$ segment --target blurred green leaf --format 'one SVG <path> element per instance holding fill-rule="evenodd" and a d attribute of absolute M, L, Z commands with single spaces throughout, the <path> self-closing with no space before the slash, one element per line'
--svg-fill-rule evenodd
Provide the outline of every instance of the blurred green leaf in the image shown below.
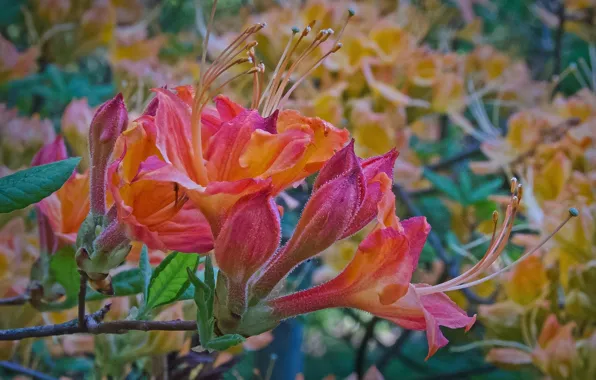
<path fill-rule="evenodd" d="M 445 194 L 452 199 L 460 203 L 463 203 L 463 198 L 457 185 L 449 178 L 445 176 L 440 175 L 427 168 L 425 168 L 423 172 L 424 177 L 428 179 L 436 188 Z"/>
<path fill-rule="evenodd" d="M 244 337 L 238 334 L 227 334 L 210 340 L 206 346 L 211 349 L 219 351 L 225 350 L 229 348 L 237 345 L 245 341 Z"/>
<path fill-rule="evenodd" d="M 486 200 L 489 196 L 494 194 L 502 188 L 504 182 L 502 178 L 495 178 L 497 179 L 488 180 L 474 187 L 474 189 L 470 195 L 469 199 L 471 203 L 475 203 L 480 202 Z"/>

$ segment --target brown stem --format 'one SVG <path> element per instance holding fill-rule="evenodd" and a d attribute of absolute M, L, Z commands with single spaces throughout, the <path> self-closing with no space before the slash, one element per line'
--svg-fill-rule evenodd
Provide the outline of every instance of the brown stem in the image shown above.
<path fill-rule="evenodd" d="M 29 300 L 29 296 L 25 294 L 21 294 L 23 295 L 19 295 L 12 297 L 0 299 L 0 306 L 18 305 L 22 305 L 27 303 Z"/>
<path fill-rule="evenodd" d="M 143 321 L 125 320 L 109 322 L 100 322 L 106 312 L 105 308 L 96 313 L 86 316 L 87 321 L 83 326 L 79 325 L 78 319 L 72 320 L 65 323 L 52 325 L 30 327 L 7 330 L 0 330 L 0 341 L 20 340 L 27 338 L 35 338 L 83 333 L 96 335 L 101 334 L 121 334 L 130 331 L 151 331 L 155 330 L 164 331 L 193 331 L 197 329 L 196 321 L 173 320 L 169 321 Z"/>
<path fill-rule="evenodd" d="M 80 278 L 80 285 L 78 303 L 78 325 L 82 327 L 86 327 L 85 308 L 86 289 L 87 285 L 87 276 L 85 272 L 79 270 Z"/>

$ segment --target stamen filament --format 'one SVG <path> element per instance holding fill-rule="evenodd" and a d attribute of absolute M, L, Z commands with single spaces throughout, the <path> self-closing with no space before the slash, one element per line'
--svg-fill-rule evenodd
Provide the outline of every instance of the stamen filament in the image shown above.
<path fill-rule="evenodd" d="M 274 75 L 272 79 L 271 92 L 268 97 L 266 101 L 262 112 L 263 116 L 269 116 L 269 110 L 271 107 L 272 98 L 274 98 L 277 89 L 280 82 L 285 71 L 286 67 L 290 60 L 290 58 L 303 39 L 309 34 L 311 30 L 314 25 L 315 21 L 312 21 L 303 31 L 298 39 L 292 47 L 289 52 L 284 58 L 279 66 L 279 71 Z"/>
<path fill-rule="evenodd" d="M 507 271 L 516 266 L 538 250 L 549 240 L 564 227 L 567 222 L 574 217 L 577 216 L 577 209 L 570 209 L 568 217 L 553 231 L 546 237 L 539 242 L 537 246 L 525 253 L 519 258 L 515 261 L 503 268 L 492 274 L 475 281 L 461 285 L 449 288 L 449 291 L 462 289 L 467 288 L 480 284 L 489 280 Z"/>
<path fill-rule="evenodd" d="M 274 81 L 274 79 L 277 75 L 279 71 L 282 64 L 283 63 L 292 43 L 295 36 L 299 31 L 295 26 L 292 30 L 292 35 L 289 39 L 287 44 L 277 65 L 272 75 L 272 79 L 270 80 L 263 93 L 260 101 L 258 105 L 260 107 L 262 102 L 266 97 L 270 90 Z"/>
<path fill-rule="evenodd" d="M 300 78 L 296 80 L 294 84 L 286 93 L 279 103 L 278 108 L 282 108 L 284 103 L 288 100 L 290 96 L 301 83 L 307 77 L 322 64 L 325 59 L 330 55 L 338 51 L 342 47 L 342 43 L 337 43 L 334 48 L 327 52 L 310 67 Z"/>
<path fill-rule="evenodd" d="M 207 185 L 208 179 L 205 164 L 203 160 L 201 128 L 201 119 L 200 114 L 202 109 L 197 107 L 203 92 L 203 86 L 206 58 L 208 43 L 217 5 L 217 0 L 214 0 L 212 7 L 210 18 L 207 29 L 206 36 L 203 42 L 203 48 L 200 69 L 200 76 L 198 85 L 195 92 L 195 96 L 191 116 L 192 141 L 194 160 L 193 158 L 196 179 L 199 184 L 203 186 Z"/>
<path fill-rule="evenodd" d="M 493 230 L 493 234 L 490 245 L 482 259 L 471 268 L 459 276 L 443 283 L 428 287 L 418 289 L 419 294 L 430 294 L 442 291 L 447 291 L 477 277 L 490 267 L 499 256 L 506 246 L 514 224 L 516 214 L 519 207 L 519 203 L 522 187 L 518 183 L 516 178 L 512 178 L 511 183 L 511 187 L 512 195 L 510 203 L 507 207 L 505 218 L 503 222 L 503 226 L 498 236 L 495 241 L 496 231 L 496 227 L 498 219 L 498 212 L 493 213 L 493 222 L 495 226 Z"/>
<path fill-rule="evenodd" d="M 287 72 L 282 82 L 274 93 L 272 93 L 272 99 L 270 103 L 267 115 L 270 115 L 272 112 L 278 105 L 286 87 L 293 73 L 304 59 L 324 42 L 326 41 L 333 32 L 330 28 L 326 30 L 321 30 L 309 46 L 297 59 L 290 67 Z"/>
<path fill-rule="evenodd" d="M 351 18 L 355 15 L 355 11 L 351 8 L 349 8 L 348 11 L 348 15 L 345 22 L 340 30 L 334 42 L 334 45 L 338 45 L 337 44 L 341 39 L 346 28 Z"/>

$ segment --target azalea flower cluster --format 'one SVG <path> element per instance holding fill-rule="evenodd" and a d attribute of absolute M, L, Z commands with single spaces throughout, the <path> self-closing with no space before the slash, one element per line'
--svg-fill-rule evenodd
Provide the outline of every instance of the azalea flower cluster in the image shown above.
<path fill-rule="evenodd" d="M 578 75 L 588 85 L 574 96 L 550 95 L 567 75 L 578 77 L 577 67 L 552 83 L 533 81 L 526 65 L 482 42 L 481 23 L 468 8 L 461 6 L 466 23 L 434 49 L 424 43 L 432 27 L 449 21 L 444 4 L 425 1 L 425 11 L 410 5 L 357 3 L 349 12 L 336 2 L 313 0 L 296 12 L 293 6 L 280 6 L 252 16 L 242 34 L 212 36 L 212 27 L 203 32 L 203 46 L 193 45 L 186 56 L 168 61 L 162 54 L 172 37 L 149 30 L 154 14 L 142 12 L 141 1 L 98 0 L 86 1 L 32 1 L 30 20 L 40 45 L 19 53 L 13 44 L 0 37 L 0 83 L 31 74 L 42 46 L 46 61 L 68 63 L 98 48 L 106 49 L 120 94 L 93 109 L 84 99 L 72 101 L 63 113 L 58 134 L 48 120 L 20 115 L 0 103 L 0 177 L 29 166 L 48 164 L 75 155 L 84 158 L 61 189 L 35 205 L 35 223 L 22 211 L 0 216 L 0 299 L 27 294 L 31 302 L 0 315 L 0 328 L 65 322 L 76 317 L 75 310 L 51 311 L 65 299 L 64 289 L 48 268 L 47 259 L 70 247 L 77 267 L 97 292 L 114 295 L 112 277 L 136 264 L 144 246 L 154 266 L 173 251 L 212 257 L 218 269 L 213 308 L 213 335 L 238 334 L 249 338 L 244 349 L 260 348 L 271 341 L 269 331 L 288 318 L 328 308 L 352 308 L 364 311 L 408 329 L 426 331 L 429 358 L 448 342 L 440 327 L 469 330 L 476 321 L 475 311 L 460 293 L 480 284 L 479 295 L 492 294 L 496 303 L 478 307 L 479 317 L 487 328 L 486 340 L 475 345 L 488 346 L 487 361 L 506 367 L 532 365 L 551 378 L 596 377 L 588 359 L 596 353 L 594 278 L 596 149 L 596 104 L 594 72 L 582 66 Z M 504 209 L 466 231 L 454 225 L 454 233 L 463 241 L 482 233 L 482 238 L 459 247 L 459 252 L 484 244 L 486 252 L 471 264 L 443 277 L 444 263 L 435 260 L 432 273 L 419 273 L 418 264 L 431 227 L 423 215 L 402 220 L 397 217 L 394 181 L 407 189 L 429 189 L 430 182 L 423 177 L 422 158 L 411 149 L 413 137 L 435 142 L 441 139 L 441 124 L 449 122 L 478 142 L 486 160 L 472 162 L 469 167 L 477 174 L 505 173 L 511 179 L 510 195 L 493 197 Z M 134 359 L 175 351 L 189 353 L 190 334 L 180 331 L 130 332 L 122 336 L 62 337 L 54 355 L 96 351 L 96 364 L 117 375 Z M 282 242 L 282 218 L 293 202 L 287 192 L 299 186 L 313 190 L 291 235 Z M 324 266 L 315 273 L 315 286 L 301 291 L 288 290 L 286 278 L 300 265 L 322 255 Z M 176 303 L 157 310 L 155 320 L 195 319 L 194 304 Z M 140 297 L 116 298 L 106 320 L 133 318 Z M 528 249 L 518 260 L 504 253 L 512 234 L 514 243 Z M 28 352 L 30 343 L 2 343 L 2 353 Z M 514 234 L 519 213 L 537 234 Z M 471 210 L 452 202 L 448 204 L 456 220 Z M 458 40 L 474 45 L 467 53 L 452 51 Z M 241 349 L 236 347 L 218 357 L 217 366 Z M 490 122 L 483 103 L 498 104 Z M 495 126 L 500 117 L 507 118 L 505 132 Z M 100 301 L 87 305 L 94 311 L 106 302 Z M 588 8 L 570 3 L 571 10 Z M 178 42 L 195 37 L 182 35 Z M 194 57 L 203 54 L 200 66 Z"/>

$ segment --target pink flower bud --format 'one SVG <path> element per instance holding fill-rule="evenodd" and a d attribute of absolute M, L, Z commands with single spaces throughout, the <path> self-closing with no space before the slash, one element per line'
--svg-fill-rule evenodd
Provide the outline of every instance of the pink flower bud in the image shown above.
<path fill-rule="evenodd" d="M 123 99 L 122 94 L 118 94 L 117 96 L 101 105 L 95 114 L 91 123 L 89 134 L 89 144 L 91 160 L 90 196 L 91 202 L 91 212 L 96 215 L 104 215 L 106 207 L 105 204 L 106 170 L 117 138 L 126 127 L 128 123 L 128 114 Z"/>
<path fill-rule="evenodd" d="M 396 149 L 393 149 L 386 154 L 379 156 L 370 158 L 361 162 L 366 184 L 366 195 L 359 210 L 353 219 L 351 224 L 341 237 L 344 238 L 352 235 L 360 230 L 370 223 L 376 215 L 378 210 L 378 203 L 382 198 L 385 191 L 390 191 L 390 189 L 385 189 L 380 180 L 380 175 L 387 175 L 388 178 L 393 178 L 393 168 L 396 160 L 399 154 Z"/>
<path fill-rule="evenodd" d="M 342 236 L 346 230 L 350 226 L 364 199 L 366 190 L 365 177 L 357 157 L 354 152 L 353 143 L 350 143 L 331 158 L 320 171 L 320 176 L 315 183 L 315 191 L 306 205 L 292 237 L 285 246 L 271 260 L 254 286 L 255 296 L 262 297 L 269 293 L 277 283 L 295 267 L 303 261 L 309 259 L 330 246 Z"/>
<path fill-rule="evenodd" d="M 225 274 L 228 281 L 228 306 L 235 314 L 241 314 L 246 304 L 247 283 L 250 278 L 273 254 L 278 247 L 281 235 L 280 216 L 275 202 L 268 189 L 257 193 L 246 196 L 236 203 L 229 213 L 215 242 L 215 257 L 221 271 Z"/>
<path fill-rule="evenodd" d="M 51 163 L 62 160 L 68 158 L 67 150 L 62 137 L 59 136 L 52 142 L 45 145 L 36 153 L 31 162 L 31 166 L 38 166 Z"/>

